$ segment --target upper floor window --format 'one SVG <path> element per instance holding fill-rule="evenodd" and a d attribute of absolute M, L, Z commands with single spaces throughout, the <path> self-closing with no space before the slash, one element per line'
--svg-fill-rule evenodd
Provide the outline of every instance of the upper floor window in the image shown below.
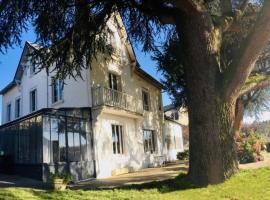
<path fill-rule="evenodd" d="M 31 91 L 30 92 L 30 112 L 33 112 L 37 110 L 37 90 L 35 89 Z"/>
<path fill-rule="evenodd" d="M 175 111 L 174 115 L 174 119 L 177 120 L 179 120 L 179 115 L 178 111 Z"/>
<path fill-rule="evenodd" d="M 64 87 L 63 81 L 58 79 L 52 78 L 52 103 L 55 103 L 63 99 L 63 85 Z"/>
<path fill-rule="evenodd" d="M 113 149 L 113 153 L 116 154 L 123 154 L 124 152 L 123 145 L 124 147 L 123 142 L 123 127 L 120 125 L 112 125 L 112 135 Z"/>
<path fill-rule="evenodd" d="M 143 108 L 144 110 L 149 111 L 150 109 L 150 95 L 148 91 L 144 89 L 142 91 Z"/>
<path fill-rule="evenodd" d="M 11 104 L 10 102 L 7 106 L 7 122 L 11 121 Z"/>
<path fill-rule="evenodd" d="M 30 66 L 30 75 L 35 75 L 33 74 L 37 73 L 37 69 L 36 64 L 35 66 L 34 64 Z"/>
<path fill-rule="evenodd" d="M 155 135 L 153 130 L 143 130 L 144 146 L 144 151 L 147 152 L 154 153 L 156 148 L 155 147 Z"/>
<path fill-rule="evenodd" d="M 21 98 L 17 98 L 15 101 L 15 118 L 19 118 L 21 115 Z"/>
<path fill-rule="evenodd" d="M 115 90 L 121 91 L 121 77 L 118 75 L 111 73 L 109 73 L 109 88 Z"/>

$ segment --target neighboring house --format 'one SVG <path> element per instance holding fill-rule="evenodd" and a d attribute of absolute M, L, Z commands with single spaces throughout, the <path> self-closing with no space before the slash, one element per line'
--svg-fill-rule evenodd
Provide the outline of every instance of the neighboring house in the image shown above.
<path fill-rule="evenodd" d="M 170 105 L 164 106 L 164 117 L 165 121 L 164 126 L 165 145 L 167 150 L 166 154 L 167 156 L 167 160 L 171 161 L 177 159 L 176 156 L 178 152 L 182 152 L 185 150 L 183 149 L 188 149 L 188 143 L 189 145 L 188 136 L 188 114 L 186 109 L 179 107 L 174 106 L 176 105 L 171 104 Z"/>
<path fill-rule="evenodd" d="M 163 131 L 164 121 L 161 92 L 164 86 L 140 68 L 137 63 L 132 47 L 127 40 L 127 36 L 121 18 L 116 16 L 114 22 L 110 21 L 108 25 L 114 33 L 113 45 L 116 50 L 110 61 L 101 54 L 92 64 L 92 69 L 83 69 L 83 79 L 67 79 L 63 81 L 55 79 L 53 73 L 47 74 L 45 70 L 37 71 L 31 64 L 27 55 L 37 46 L 28 42 L 25 45 L 13 81 L 1 91 L 3 97 L 2 126 L 0 126 L 0 150 L 4 151 L 6 155 L 11 155 L 14 159 L 16 173 L 47 181 L 50 172 L 59 171 L 69 171 L 77 181 L 94 177 L 103 178 L 156 165 L 156 157 L 164 156 L 164 135 Z"/>

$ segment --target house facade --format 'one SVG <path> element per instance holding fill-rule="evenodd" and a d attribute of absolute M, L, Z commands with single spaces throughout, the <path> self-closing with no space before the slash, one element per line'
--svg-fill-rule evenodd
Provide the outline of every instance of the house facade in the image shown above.
<path fill-rule="evenodd" d="M 69 171 L 76 181 L 94 177 L 102 178 L 133 171 L 159 164 L 157 158 L 164 155 L 164 117 L 161 93 L 163 86 L 138 66 L 132 47 L 127 40 L 127 36 L 120 17 L 116 16 L 108 24 L 113 33 L 113 47 L 117 50 L 109 59 L 105 59 L 108 55 L 101 54 L 93 61 L 91 69 L 83 69 L 83 78 L 78 80 L 70 79 L 62 81 L 54 78 L 54 72 L 47 74 L 45 70 L 34 69 L 29 60 L 28 54 L 32 49 L 36 48 L 35 44 L 26 43 L 13 81 L 1 91 L 2 97 L 2 125 L 0 129 L 0 148 L 5 154 L 13 157 L 15 165 L 15 172 L 24 175 L 26 169 L 36 172 L 34 177 L 30 172 L 29 176 L 47 181 L 50 172 L 59 171 Z"/>

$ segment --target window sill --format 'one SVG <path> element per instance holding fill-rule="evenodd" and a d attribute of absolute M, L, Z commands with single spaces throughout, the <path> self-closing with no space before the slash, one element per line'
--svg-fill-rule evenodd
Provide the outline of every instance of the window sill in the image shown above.
<path fill-rule="evenodd" d="M 64 103 L 64 100 L 59 100 L 59 101 L 52 103 L 51 106 L 52 107 L 56 106 L 60 104 Z"/>

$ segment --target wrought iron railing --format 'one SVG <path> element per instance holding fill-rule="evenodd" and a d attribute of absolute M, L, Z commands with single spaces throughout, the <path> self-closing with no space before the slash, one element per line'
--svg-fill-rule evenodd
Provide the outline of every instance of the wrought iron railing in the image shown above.
<path fill-rule="evenodd" d="M 95 107 L 105 105 L 119 108 L 136 113 L 142 114 L 143 112 L 142 100 L 138 98 L 123 92 L 100 86 L 101 87 L 98 87 L 92 88 L 92 99 L 93 107 Z"/>

